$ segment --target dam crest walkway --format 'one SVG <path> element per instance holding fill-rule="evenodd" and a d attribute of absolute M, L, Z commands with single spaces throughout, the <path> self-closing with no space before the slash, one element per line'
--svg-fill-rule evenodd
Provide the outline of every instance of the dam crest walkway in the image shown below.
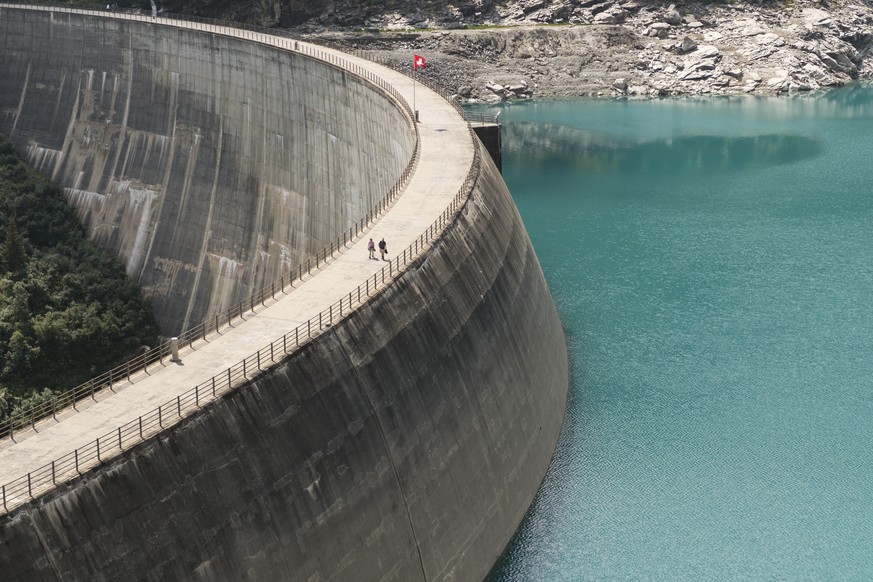
<path fill-rule="evenodd" d="M 107 391 L 74 414 L 64 414 L 62 420 L 47 419 L 0 442 L 0 515 L 129 449 L 244 382 L 302 342 L 301 328 L 315 336 L 314 321 L 321 330 L 367 299 L 366 294 L 385 287 L 398 272 L 430 245 L 452 218 L 475 178 L 479 157 L 469 125 L 451 102 L 408 76 L 361 58 L 289 38 L 212 24 L 118 13 L 102 13 L 72 9 L 0 5 L 7 8 L 68 12 L 138 21 L 236 37 L 315 57 L 352 72 L 363 70 L 385 81 L 420 112 L 418 161 L 405 187 L 388 208 L 336 254 L 332 253 L 319 267 L 278 291 L 255 309 L 216 332 L 183 347 L 178 363 L 168 359 L 140 374 L 132 384 L 112 393 Z M 368 259 L 368 239 L 377 241 L 385 237 L 392 263 Z M 216 376 L 227 374 L 224 389 L 216 390 Z M 322 318 L 325 312 L 332 314 L 325 322 Z"/>

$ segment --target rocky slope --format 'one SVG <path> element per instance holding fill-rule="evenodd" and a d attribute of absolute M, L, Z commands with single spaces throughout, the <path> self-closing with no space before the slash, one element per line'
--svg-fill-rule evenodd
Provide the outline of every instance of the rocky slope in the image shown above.
<path fill-rule="evenodd" d="M 299 2 L 296 11 L 279 3 L 263 0 L 261 6 L 270 7 L 259 20 L 278 25 L 288 20 L 292 33 L 348 50 L 366 50 L 410 68 L 414 51 L 428 58 L 428 70 L 420 72 L 466 100 L 496 101 L 510 99 L 592 96 L 651 96 L 685 94 L 776 93 L 816 90 L 870 77 L 873 67 L 867 57 L 873 47 L 873 10 L 868 3 L 843 0 L 831 3 L 803 0 L 784 4 L 728 3 L 723 4 L 692 2 L 673 4 L 627 0 L 526 0 L 499 2 L 484 0 L 440 4 L 433 2 Z"/>

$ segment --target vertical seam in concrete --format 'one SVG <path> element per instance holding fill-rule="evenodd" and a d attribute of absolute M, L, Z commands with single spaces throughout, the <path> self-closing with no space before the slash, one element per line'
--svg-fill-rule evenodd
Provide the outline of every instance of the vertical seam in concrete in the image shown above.
<path fill-rule="evenodd" d="M 424 566 L 420 546 L 404 491 L 398 474 L 397 469 L 380 420 L 378 416 L 374 405 L 367 391 L 363 389 L 363 386 L 358 375 L 358 366 L 352 366 L 351 369 L 356 382 L 366 399 L 378 427 L 380 435 L 396 481 L 398 489 L 400 492 L 409 525 L 415 544 L 424 582 L 428 582 L 428 578 Z M 337 334 L 337 342 L 340 348 L 343 352 L 347 361 L 351 363 L 351 359 L 345 346 Z"/>
<path fill-rule="evenodd" d="M 218 188 L 221 169 L 221 157 L 223 145 L 223 116 L 219 123 L 219 128 L 216 152 L 216 160 L 208 210 L 194 282 L 192 286 L 191 298 L 187 307 L 182 325 L 182 331 L 186 330 L 190 321 L 191 316 L 200 282 L 204 263 L 207 255 L 209 243 L 212 235 L 211 227 Z M 185 177 L 186 188 L 190 180 L 190 176 Z M 211 307 L 211 300 L 207 306 L 207 308 Z"/>
<path fill-rule="evenodd" d="M 29 61 L 27 67 L 24 83 L 16 112 L 15 119 L 11 130 L 9 133 L 10 140 L 14 137 L 19 119 L 20 119 L 29 86 L 29 79 L 31 72 L 31 61 Z"/>
<path fill-rule="evenodd" d="M 122 71 L 129 70 L 127 88 L 127 94 L 125 99 L 123 116 L 119 130 L 119 139 L 111 169 L 108 178 L 106 189 L 108 194 L 113 179 L 117 174 L 118 163 L 126 140 L 129 120 L 134 69 L 132 42 L 129 34 L 125 36 L 128 45 L 120 50 L 124 62 L 122 66 Z M 113 112 L 116 105 L 117 95 L 117 82 L 112 97 L 112 108 Z"/>
<path fill-rule="evenodd" d="M 28 516 L 31 518 L 31 524 L 38 540 L 43 550 L 47 561 L 53 573 L 58 581 L 62 581 L 63 577 L 54 557 L 51 546 L 46 540 L 41 528 L 35 523 L 32 516 Z"/>

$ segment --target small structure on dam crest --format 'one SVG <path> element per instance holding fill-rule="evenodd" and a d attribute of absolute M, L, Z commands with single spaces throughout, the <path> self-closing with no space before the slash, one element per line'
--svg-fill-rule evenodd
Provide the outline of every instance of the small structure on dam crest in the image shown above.
<path fill-rule="evenodd" d="M 569 383 L 565 336 L 534 251 L 498 169 L 452 104 L 419 86 L 420 125 L 403 99 L 412 81 L 378 65 L 265 34 L 190 23 L 70 10 L 0 7 L 0 26 L 6 39 L 0 66 L 0 126 L 33 163 L 62 182 L 95 241 L 116 251 L 154 299 L 168 335 L 213 317 L 254 289 L 268 289 L 241 318 L 235 316 L 182 346 L 179 364 L 162 361 L 122 390 L 63 420 L 50 420 L 16 442 L 0 442 L 0 465 L 43 442 L 57 447 L 20 474 L 0 477 L 0 566 L 4 580 L 481 580 L 508 543 L 545 476 L 561 428 Z M 129 407 L 110 432 L 80 443 L 56 435 L 107 406 Z M 181 385 L 145 431 L 142 420 L 156 416 L 134 408 L 135 399 Z M 391 263 L 368 260 L 365 245 L 370 237 L 388 239 Z M 57 457 L 75 455 L 75 472 L 58 475 Z"/>

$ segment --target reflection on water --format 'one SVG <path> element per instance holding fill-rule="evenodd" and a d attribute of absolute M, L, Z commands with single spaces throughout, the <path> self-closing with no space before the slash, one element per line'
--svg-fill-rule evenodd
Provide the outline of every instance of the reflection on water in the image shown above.
<path fill-rule="evenodd" d="M 679 136 L 641 142 L 630 142 L 563 125 L 541 124 L 520 122 L 506 124 L 503 129 L 504 155 L 516 155 L 533 164 L 566 166 L 589 172 L 657 172 L 683 170 L 718 171 L 735 171 L 750 168 L 793 163 L 820 155 L 823 146 L 821 140 L 799 135 L 712 136 Z"/>

